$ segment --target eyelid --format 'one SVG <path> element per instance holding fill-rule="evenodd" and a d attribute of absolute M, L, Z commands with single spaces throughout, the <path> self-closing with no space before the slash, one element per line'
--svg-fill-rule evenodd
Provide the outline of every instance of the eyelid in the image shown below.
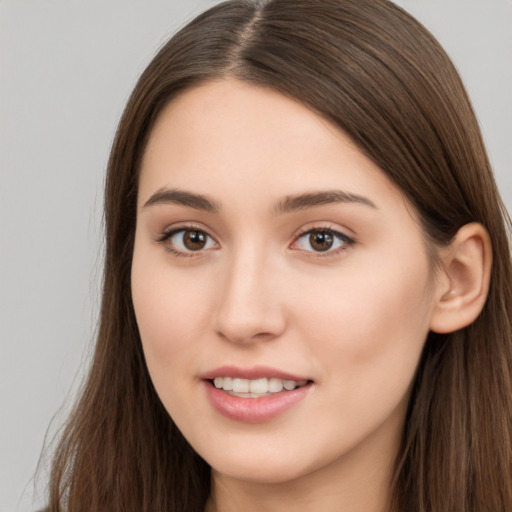
<path fill-rule="evenodd" d="M 204 256 L 205 252 L 219 248 L 220 245 L 214 236 L 210 234 L 209 230 L 195 223 L 187 223 L 179 225 L 175 225 L 165 228 L 155 239 L 155 241 L 163 245 L 167 251 L 176 256 L 183 257 L 197 257 Z M 200 249 L 196 251 L 190 250 L 184 251 L 172 246 L 168 243 L 172 237 L 181 232 L 185 232 L 187 231 L 198 231 L 205 234 L 210 239 L 214 242 L 217 247 L 212 248 Z"/>
<path fill-rule="evenodd" d="M 337 256 L 348 250 L 357 243 L 357 241 L 354 236 L 346 234 L 342 229 L 335 227 L 329 223 L 323 224 L 315 224 L 302 227 L 294 236 L 293 241 L 290 246 L 291 249 L 301 251 L 307 254 L 308 257 L 328 257 Z M 325 251 L 321 251 L 307 250 L 293 247 L 301 237 L 316 231 L 321 232 L 328 232 L 344 242 L 343 246 L 333 249 L 329 249 Z"/>
<path fill-rule="evenodd" d="M 157 242 L 164 241 L 177 232 L 185 230 L 195 230 L 204 232 L 210 236 L 208 230 L 202 226 L 193 222 L 191 223 L 179 223 L 171 225 L 166 227 L 157 234 L 156 233 L 155 239 Z"/>

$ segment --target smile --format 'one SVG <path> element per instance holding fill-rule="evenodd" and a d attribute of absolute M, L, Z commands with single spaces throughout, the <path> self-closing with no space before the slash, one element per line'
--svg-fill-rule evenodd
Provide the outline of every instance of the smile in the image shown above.
<path fill-rule="evenodd" d="M 201 375 L 207 398 L 215 411 L 230 420 L 245 423 L 262 423 L 270 421 L 282 415 L 290 409 L 300 407 L 300 403 L 304 401 L 315 387 L 314 382 L 304 376 L 293 375 L 273 368 L 262 366 L 244 369 L 233 366 L 225 366 Z"/>
<path fill-rule="evenodd" d="M 257 398 L 267 396 L 284 391 L 291 391 L 307 384 L 306 380 L 297 381 L 278 378 L 261 378 L 252 380 L 248 379 L 232 377 L 215 377 L 213 381 L 215 388 L 225 390 L 229 395 L 245 398 Z"/>

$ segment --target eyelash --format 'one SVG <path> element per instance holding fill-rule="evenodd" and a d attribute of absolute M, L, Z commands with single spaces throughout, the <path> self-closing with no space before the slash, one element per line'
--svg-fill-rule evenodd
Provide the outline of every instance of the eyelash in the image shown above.
<path fill-rule="evenodd" d="M 295 237 L 290 247 L 295 250 L 301 250 L 292 248 L 302 238 L 313 233 L 326 234 L 331 236 L 341 242 L 340 246 L 334 249 L 328 249 L 325 251 L 303 250 L 311 257 L 331 257 L 339 254 L 347 250 L 356 243 L 356 240 L 337 230 L 327 226 L 323 227 L 317 227 L 309 228 L 299 232 Z M 166 231 L 156 239 L 157 242 L 163 244 L 168 252 L 178 257 L 195 257 L 201 255 L 205 249 L 200 249 L 196 251 L 191 250 L 185 251 L 179 250 L 167 243 L 173 237 L 179 233 L 196 232 L 205 235 L 208 239 L 212 240 L 217 244 L 213 238 L 205 230 L 192 225 L 187 226 L 183 226 Z"/>
<path fill-rule="evenodd" d="M 192 251 L 182 251 L 177 249 L 168 243 L 174 236 L 180 233 L 195 232 L 204 234 L 209 240 L 214 240 L 205 230 L 200 228 L 193 225 L 189 225 L 187 226 L 183 226 L 165 231 L 161 236 L 157 238 L 156 242 L 163 244 L 167 251 L 175 256 L 180 257 L 196 257 L 200 255 L 204 250 Z"/>
<path fill-rule="evenodd" d="M 310 254 L 307 256 L 316 257 L 332 257 L 343 253 L 356 243 L 356 240 L 340 231 L 328 226 L 323 226 L 321 227 L 316 227 L 304 229 L 297 234 L 294 241 L 291 246 L 293 246 L 297 244 L 299 240 L 307 235 L 311 236 L 314 233 L 329 235 L 341 242 L 340 246 L 334 249 L 329 248 L 325 251 L 304 251 Z"/>

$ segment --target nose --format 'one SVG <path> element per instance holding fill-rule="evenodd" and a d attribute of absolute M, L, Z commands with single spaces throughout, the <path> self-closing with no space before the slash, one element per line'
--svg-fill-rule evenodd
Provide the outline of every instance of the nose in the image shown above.
<path fill-rule="evenodd" d="M 216 332 L 222 338 L 234 343 L 245 344 L 261 341 L 274 339 L 283 333 L 286 328 L 286 319 L 281 291 L 283 288 L 278 269 L 271 265 L 267 259 L 253 251 L 246 250 L 235 257 L 228 263 L 221 279 L 220 293 L 214 318 Z"/>

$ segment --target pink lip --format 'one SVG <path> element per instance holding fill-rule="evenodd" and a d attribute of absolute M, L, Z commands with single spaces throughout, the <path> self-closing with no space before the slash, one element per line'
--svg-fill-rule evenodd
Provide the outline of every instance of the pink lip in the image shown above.
<path fill-rule="evenodd" d="M 284 391 L 257 398 L 248 398 L 233 396 L 222 390 L 215 387 L 211 381 L 216 377 L 230 377 L 250 379 L 267 378 L 278 378 L 286 380 L 303 381 L 308 379 L 304 377 L 293 375 L 276 369 L 260 366 L 246 369 L 229 366 L 224 366 L 208 372 L 201 376 L 204 384 L 207 397 L 215 410 L 224 416 L 232 420 L 248 423 L 260 423 L 268 421 L 282 414 L 305 398 L 313 386 L 311 380 L 305 385 L 290 391 Z"/>
<path fill-rule="evenodd" d="M 295 405 L 306 397 L 313 385 L 312 382 L 291 391 L 284 391 L 266 396 L 257 398 L 244 398 L 230 395 L 226 392 L 217 388 L 209 381 L 204 381 L 207 396 L 215 410 L 224 416 L 232 420 L 248 423 L 262 423 L 270 420 L 280 415 Z"/>
<path fill-rule="evenodd" d="M 232 366 L 223 366 L 207 372 L 199 377 L 204 380 L 212 380 L 216 377 L 227 377 L 242 378 L 252 380 L 263 378 L 277 378 L 285 380 L 292 380 L 297 382 L 305 380 L 311 380 L 307 377 L 294 375 L 274 368 L 263 366 L 256 366 L 249 368 L 243 368 Z"/>

